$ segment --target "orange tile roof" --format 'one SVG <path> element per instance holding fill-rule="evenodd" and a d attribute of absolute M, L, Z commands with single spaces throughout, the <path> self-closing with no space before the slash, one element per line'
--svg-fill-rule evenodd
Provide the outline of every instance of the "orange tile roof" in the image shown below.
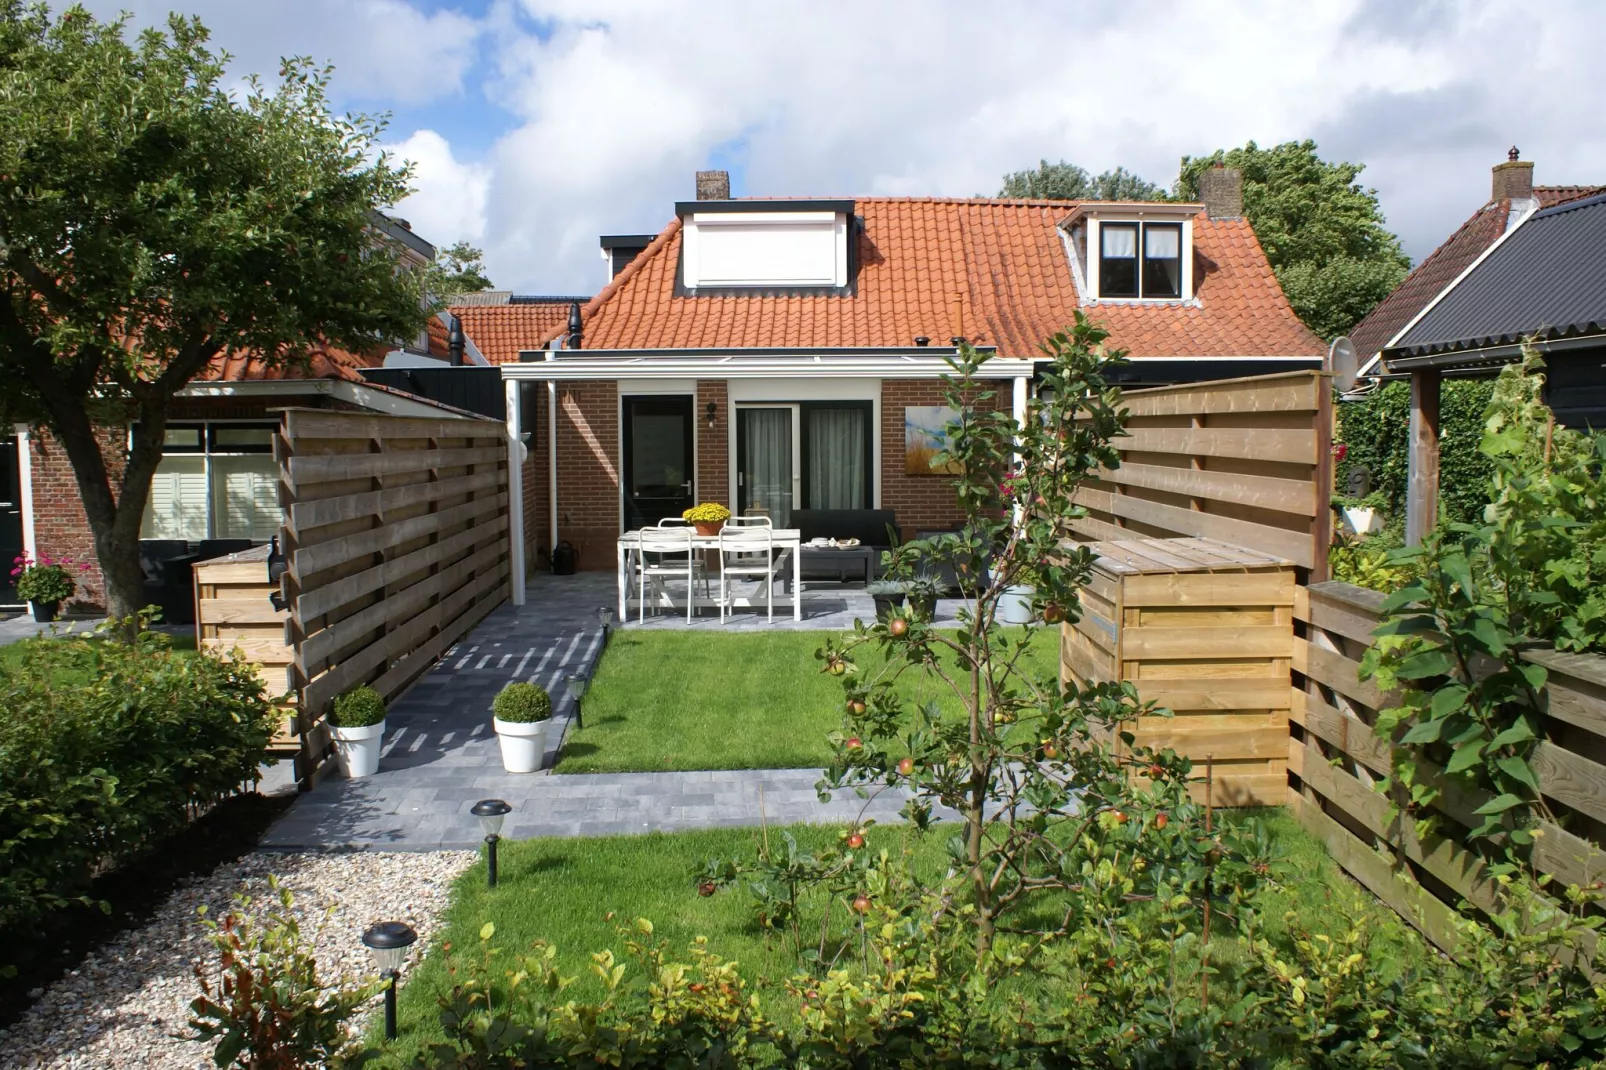
<path fill-rule="evenodd" d="M 443 359 L 449 359 L 450 355 L 449 335 L 450 331 L 442 315 L 437 314 L 431 316 L 427 323 L 428 349 L 429 355 Z"/>
<path fill-rule="evenodd" d="M 1511 201 L 1502 199 L 1484 204 L 1431 254 L 1420 262 L 1395 289 L 1352 329 L 1350 337 L 1363 364 L 1376 354 L 1486 250 L 1506 229 L 1511 207 Z M 1584 186 L 1539 186 L 1533 192 L 1542 209 L 1602 192 L 1606 187 Z"/>
<path fill-rule="evenodd" d="M 541 348 L 548 339 L 565 328 L 573 297 L 562 297 L 548 300 L 527 298 L 505 304 L 489 305 L 454 305 L 448 310 L 461 320 L 465 335 L 477 346 L 483 356 L 493 365 L 518 361 L 520 351 Z"/>
<path fill-rule="evenodd" d="M 677 218 L 582 310 L 586 349 L 821 347 L 909 347 L 922 334 L 942 346 L 956 333 L 1011 356 L 1035 356 L 1039 341 L 1070 323 L 1080 302 L 1059 224 L 1078 204 L 1060 201 L 918 198 L 860 198 L 854 203 L 864 225 L 859 237 L 856 292 L 850 296 L 764 293 L 694 297 L 674 294 L 682 236 Z M 1083 310 L 1111 331 L 1110 345 L 1128 349 L 1133 357 L 1318 356 L 1326 347 L 1299 321 L 1288 304 L 1247 221 L 1211 219 L 1201 212 L 1194 220 L 1197 302 L 1186 304 L 1092 303 Z M 565 329 L 561 320 L 542 336 L 511 328 L 518 305 L 478 309 L 503 321 L 497 348 L 539 348 Z M 478 333 L 469 332 L 494 361 Z"/>
<path fill-rule="evenodd" d="M 196 382 L 219 382 L 314 379 L 327 378 L 365 382 L 360 369 L 382 367 L 387 349 L 378 348 L 366 357 L 330 346 L 314 346 L 308 360 L 294 365 L 270 364 L 255 353 L 229 354 L 214 358 L 203 372 L 195 377 Z"/>

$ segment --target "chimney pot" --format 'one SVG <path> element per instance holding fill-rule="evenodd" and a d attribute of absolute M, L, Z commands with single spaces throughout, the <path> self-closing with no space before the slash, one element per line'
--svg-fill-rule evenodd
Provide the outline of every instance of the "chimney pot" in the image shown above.
<path fill-rule="evenodd" d="M 1508 161 L 1495 165 L 1492 169 L 1492 201 L 1527 200 L 1533 198 L 1533 162 L 1518 159 L 1518 149 L 1514 146 L 1508 151 Z"/>
<path fill-rule="evenodd" d="M 582 348 L 583 341 L 581 308 L 578 301 L 573 301 L 571 305 L 568 318 L 566 348 L 577 350 Z"/>
<path fill-rule="evenodd" d="M 696 171 L 696 199 L 700 201 L 705 200 L 730 200 L 730 187 L 729 172 L 722 170 Z"/>
<path fill-rule="evenodd" d="M 1200 174 L 1198 181 L 1199 196 L 1209 219 L 1243 219 L 1243 183 L 1241 170 L 1218 163 Z"/>
<path fill-rule="evenodd" d="M 449 365 L 458 367 L 463 365 L 466 346 L 466 339 L 462 326 L 460 318 L 455 315 L 448 313 L 451 317 L 451 323 L 448 338 Z"/>

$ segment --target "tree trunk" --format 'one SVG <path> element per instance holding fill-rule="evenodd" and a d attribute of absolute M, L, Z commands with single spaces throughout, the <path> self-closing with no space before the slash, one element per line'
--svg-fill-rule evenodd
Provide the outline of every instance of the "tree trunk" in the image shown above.
<path fill-rule="evenodd" d="M 972 635 L 971 656 L 971 703 L 970 719 L 971 769 L 970 798 L 965 817 L 967 827 L 966 858 L 971 870 L 978 924 L 976 947 L 978 961 L 989 953 L 994 933 L 990 886 L 982 862 L 985 828 L 985 805 L 989 780 L 987 763 L 981 756 L 982 719 L 984 715 L 978 649 L 986 649 L 987 626 L 981 624 Z"/>

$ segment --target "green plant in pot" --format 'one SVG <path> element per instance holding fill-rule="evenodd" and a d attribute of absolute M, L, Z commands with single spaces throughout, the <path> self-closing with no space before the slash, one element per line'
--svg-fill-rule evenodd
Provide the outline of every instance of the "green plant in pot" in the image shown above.
<path fill-rule="evenodd" d="M 905 582 L 908 605 L 915 615 L 922 620 L 929 621 L 935 619 L 937 599 L 944 593 L 945 587 L 943 583 L 938 577 L 930 575 L 918 575 Z"/>
<path fill-rule="evenodd" d="M 716 535 L 731 516 L 730 510 L 719 503 L 702 503 L 682 512 L 682 519 L 694 525 L 699 534 L 708 535 Z"/>
<path fill-rule="evenodd" d="M 865 590 L 874 600 L 876 614 L 878 618 L 890 614 L 903 604 L 908 588 L 907 582 L 896 580 L 878 580 L 867 584 Z"/>
<path fill-rule="evenodd" d="M 385 726 L 386 705 L 382 696 L 371 686 L 360 685 L 337 697 L 327 720 L 331 735 L 335 743 L 338 763 L 343 774 L 351 779 L 372 775 L 377 771 Z"/>
<path fill-rule="evenodd" d="M 549 693 L 539 685 L 525 682 L 514 682 L 504 687 L 493 700 L 493 726 L 496 730 L 505 770 L 510 773 L 530 773 L 540 769 L 544 757 L 546 729 L 552 715 L 552 705 Z"/>
<path fill-rule="evenodd" d="M 56 560 L 42 553 L 36 561 L 25 553 L 16 557 L 11 574 L 16 578 L 15 590 L 18 598 L 29 601 L 35 621 L 46 622 L 54 620 L 59 612 L 60 604 L 72 596 L 77 588 L 71 572 L 74 563 L 69 557 Z M 89 566 L 79 565 L 81 571 Z"/>

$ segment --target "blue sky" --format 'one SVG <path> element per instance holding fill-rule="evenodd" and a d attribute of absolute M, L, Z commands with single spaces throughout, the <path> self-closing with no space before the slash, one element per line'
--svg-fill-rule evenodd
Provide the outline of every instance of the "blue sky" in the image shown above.
<path fill-rule="evenodd" d="M 996 192 L 1003 173 L 1063 157 L 1095 171 L 1120 165 L 1169 185 L 1180 157 L 1238 144 L 1314 137 L 1327 157 L 1358 160 L 1414 259 L 1425 255 L 1488 197 L 1489 169 L 1516 143 L 1542 183 L 1606 183 L 1606 146 L 1594 113 L 1598 41 L 1606 40 L 1606 5 L 1588 0 L 1419 0 L 923 0 L 920 4 L 848 0 L 93 0 L 102 17 L 127 7 L 146 25 L 177 3 L 203 19 L 240 74 L 274 71 L 279 56 L 304 53 L 335 64 L 338 105 L 393 114 L 386 144 L 414 162 L 417 192 L 396 209 L 440 246 L 464 238 L 484 248 L 494 282 L 520 292 L 590 293 L 605 279 L 597 235 L 657 230 L 692 192 L 693 171 L 710 166 L 731 169 L 734 192 L 765 195 L 972 195 Z"/>

